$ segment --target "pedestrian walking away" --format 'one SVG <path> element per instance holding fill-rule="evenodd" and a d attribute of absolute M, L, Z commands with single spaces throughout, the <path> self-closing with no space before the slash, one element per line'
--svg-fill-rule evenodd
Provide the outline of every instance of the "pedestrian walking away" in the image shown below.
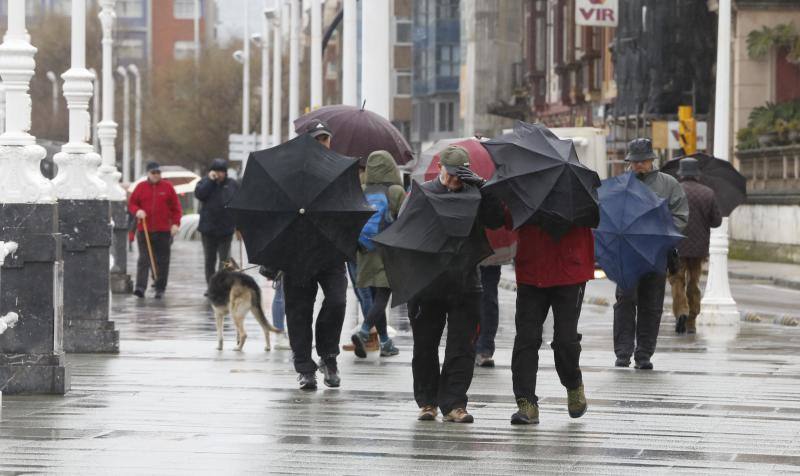
<path fill-rule="evenodd" d="M 397 355 L 399 351 L 388 336 L 386 310 L 391 292 L 381 256 L 371 238 L 387 228 L 397 217 L 405 196 L 405 192 L 397 165 L 391 155 L 385 151 L 375 151 L 368 157 L 365 175 L 364 193 L 367 200 L 376 211 L 362 230 L 359 241 L 356 288 L 370 288 L 372 296 L 372 303 L 361 327 L 351 338 L 356 356 L 364 359 L 367 355 L 367 346 L 371 328 L 376 327 L 380 343 L 380 356 L 385 357 Z"/>
<path fill-rule="evenodd" d="M 210 280 L 211 276 L 217 271 L 217 262 L 219 262 L 219 270 L 230 256 L 231 244 L 235 229 L 233 217 L 225 207 L 233 197 L 238 189 L 238 182 L 227 176 L 228 162 L 222 159 L 216 159 L 212 162 L 208 174 L 199 181 L 194 192 L 196 198 L 201 202 L 200 215 L 198 230 L 201 234 L 204 254 L 204 266 L 206 282 Z"/>
<path fill-rule="evenodd" d="M 136 217 L 138 223 L 136 236 L 139 253 L 137 264 L 137 273 L 134 294 L 140 298 L 144 298 L 148 283 L 148 274 L 151 270 L 147 241 L 149 237 L 157 271 L 154 285 L 156 298 L 160 299 L 166 290 L 169 272 L 171 243 L 180 226 L 182 209 L 173 185 L 161 177 L 160 165 L 156 162 L 151 162 L 146 165 L 147 179 L 137 185 L 130 197 L 128 204 L 129 212 Z M 145 219 L 148 236 L 145 236 Z"/>
<path fill-rule="evenodd" d="M 463 147 L 452 146 L 442 152 L 439 177 L 420 185 L 414 184 L 397 222 L 375 239 L 382 248 L 389 283 L 397 299 L 411 298 L 408 304 L 413 340 L 412 374 L 415 399 L 420 409 L 418 420 L 434 420 L 440 408 L 445 422 L 471 423 L 474 417 L 467 412 L 467 394 L 473 377 L 476 339 L 480 315 L 481 286 L 478 263 L 492 253 L 486 237 L 485 228 L 499 228 L 503 223 L 502 206 L 498 199 L 480 189 L 486 181 L 469 169 L 470 157 Z M 447 331 L 444 361 L 440 368 L 439 346 L 446 325 Z M 414 243 L 417 249 L 408 249 L 409 243 Z"/>
<path fill-rule="evenodd" d="M 649 370 L 653 368 L 651 358 L 655 351 L 663 309 L 667 269 L 649 273 L 642 276 L 637 284 L 629 289 L 623 289 L 618 285 L 616 291 L 616 302 L 614 306 L 614 349 L 616 356 L 615 366 L 627 368 L 633 355 L 636 369 Z M 689 217 L 689 206 L 685 193 L 676 179 L 655 169 L 653 164 L 656 157 L 649 139 L 639 138 L 629 142 L 626 160 L 636 177 L 659 197 L 667 201 L 672 220 L 676 228 L 681 231 L 686 227 Z"/>
<path fill-rule="evenodd" d="M 680 183 L 686 195 L 689 205 L 689 217 L 688 224 L 684 230 L 685 239 L 678 244 L 678 260 L 676 268 L 669 273 L 673 302 L 673 314 L 676 319 L 676 333 L 685 333 L 694 334 L 696 330 L 696 319 L 700 312 L 701 293 L 699 283 L 703 263 L 709 255 L 710 229 L 721 225 L 722 216 L 713 192 L 710 188 L 700 183 L 701 172 L 696 159 L 688 157 L 680 159 L 678 174 Z"/>

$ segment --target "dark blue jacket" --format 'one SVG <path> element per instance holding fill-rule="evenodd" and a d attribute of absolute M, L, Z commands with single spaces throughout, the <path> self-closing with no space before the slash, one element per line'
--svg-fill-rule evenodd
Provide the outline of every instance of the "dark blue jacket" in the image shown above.
<path fill-rule="evenodd" d="M 195 197 L 202 202 L 198 231 L 204 234 L 215 236 L 225 236 L 232 235 L 235 230 L 233 216 L 225 207 L 240 187 L 237 181 L 227 178 L 221 183 L 212 180 L 205 176 L 197 185 L 195 189 Z"/>

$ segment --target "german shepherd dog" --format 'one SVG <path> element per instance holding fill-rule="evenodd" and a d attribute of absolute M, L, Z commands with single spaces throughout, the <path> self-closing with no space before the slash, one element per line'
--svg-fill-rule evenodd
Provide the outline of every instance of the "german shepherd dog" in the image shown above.
<path fill-rule="evenodd" d="M 222 351 L 223 345 L 223 321 L 226 314 L 231 314 L 237 335 L 237 342 L 236 351 L 241 351 L 247 337 L 243 323 L 248 312 L 252 312 L 264 332 L 266 342 L 265 351 L 271 351 L 270 332 L 280 333 L 281 331 L 270 324 L 263 312 L 261 304 L 261 291 L 254 279 L 245 273 L 240 272 L 237 263 L 231 258 L 224 263 L 223 268 L 211 277 L 208 288 L 208 298 L 212 305 L 216 320 L 217 338 L 218 342 L 217 349 Z"/>

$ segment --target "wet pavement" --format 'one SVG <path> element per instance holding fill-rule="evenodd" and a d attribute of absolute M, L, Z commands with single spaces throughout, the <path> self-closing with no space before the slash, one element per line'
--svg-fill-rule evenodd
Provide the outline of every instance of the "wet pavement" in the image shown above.
<path fill-rule="evenodd" d="M 541 425 L 513 428 L 508 421 L 515 408 L 511 393 L 510 351 L 513 340 L 514 292 L 501 290 L 501 318 L 495 369 L 476 369 L 469 408 L 477 420 L 472 426 L 417 421 L 411 386 L 411 340 L 403 309 L 393 310 L 389 323 L 399 331 L 395 341 L 402 352 L 397 357 L 356 360 L 351 353 L 341 356 L 342 388 L 306 393 L 297 390 L 288 350 L 263 351 L 263 337 L 252 317 L 245 322 L 250 337 L 242 352 L 233 351 L 234 338 L 230 322 L 226 322 L 226 350 L 215 350 L 213 317 L 203 297 L 202 258 L 197 243 L 176 242 L 169 289 L 164 301 L 115 296 L 112 315 L 121 335 L 120 355 L 68 355 L 73 389 L 67 396 L 3 396 L 0 418 L 0 473 L 117 474 L 225 474 L 254 473 L 351 474 L 363 473 L 426 474 L 591 473 L 799 474 L 800 470 L 800 328 L 744 321 L 734 340 L 724 340 L 718 330 L 703 328 L 698 336 L 674 336 L 671 316 L 665 313 L 653 372 L 613 368 L 611 306 L 586 303 L 579 330 L 584 334 L 582 364 L 590 411 L 581 419 L 571 420 L 566 413 L 566 394 L 556 378 L 549 346 L 542 345 L 539 380 Z M 791 309 L 798 301 L 774 288 L 755 288 L 743 282 L 735 285 L 764 301 Z M 592 282 L 586 295 L 611 297 L 609 282 Z M 357 308 L 354 297 L 349 294 L 347 330 L 355 326 Z M 265 303 L 271 301 L 271 290 L 265 285 Z"/>

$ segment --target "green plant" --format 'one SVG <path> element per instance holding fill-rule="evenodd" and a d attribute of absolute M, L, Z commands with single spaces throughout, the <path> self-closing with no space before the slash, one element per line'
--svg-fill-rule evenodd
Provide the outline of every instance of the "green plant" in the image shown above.
<path fill-rule="evenodd" d="M 758 141 L 758 135 L 754 128 L 748 127 L 740 129 L 737 133 L 737 148 L 740 150 L 744 150 L 757 149 L 760 145 Z"/>
<path fill-rule="evenodd" d="M 769 27 L 765 26 L 758 30 L 754 30 L 749 33 L 747 37 L 747 44 L 748 54 L 752 59 L 759 60 L 764 59 L 773 47 L 784 48 L 788 49 L 787 59 L 791 62 L 795 63 L 800 62 L 800 31 L 797 30 L 793 23 L 781 24 L 774 27 Z"/>

